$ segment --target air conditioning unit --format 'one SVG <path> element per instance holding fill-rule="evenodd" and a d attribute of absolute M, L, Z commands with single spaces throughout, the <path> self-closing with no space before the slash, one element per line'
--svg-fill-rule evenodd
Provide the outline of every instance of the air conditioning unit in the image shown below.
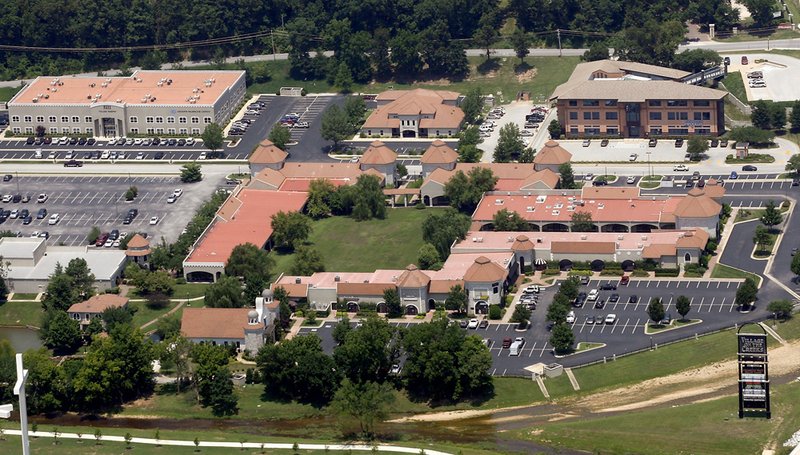
<path fill-rule="evenodd" d="M 302 278 L 299 277 L 295 278 L 295 284 L 301 284 L 301 279 Z"/>

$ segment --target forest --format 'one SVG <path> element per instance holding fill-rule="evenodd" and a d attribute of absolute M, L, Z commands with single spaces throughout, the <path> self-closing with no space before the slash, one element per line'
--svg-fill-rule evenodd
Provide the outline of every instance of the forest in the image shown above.
<path fill-rule="evenodd" d="M 511 0 L 502 6 L 499 0 L 314 0 L 299 2 L 283 0 L 34 0 L 8 0 L 0 3 L 0 79 L 8 80 L 39 75 L 98 71 L 113 67 L 140 66 L 151 69 L 163 63 L 273 52 L 289 52 L 294 77 L 301 79 L 348 77 L 359 83 L 372 78 L 414 77 L 424 68 L 433 74 L 453 78 L 461 77 L 468 68 L 462 50 L 466 47 L 484 48 L 494 44 L 505 44 L 513 31 L 523 34 L 529 45 L 555 45 L 559 28 L 563 46 L 587 46 L 595 41 L 613 42 L 623 30 L 659 27 L 691 21 L 700 24 L 715 23 L 718 31 L 730 30 L 738 21 L 738 15 L 727 0 Z M 338 54 L 334 59 L 308 58 L 306 51 L 333 50 Z M 83 49 L 79 52 L 64 52 L 54 48 Z M 45 51 L 13 47 L 52 48 Z M 190 47 L 184 43 L 206 41 Z M 242 39 L 226 39 L 237 35 Z M 103 48 L 124 48 L 108 51 Z"/>

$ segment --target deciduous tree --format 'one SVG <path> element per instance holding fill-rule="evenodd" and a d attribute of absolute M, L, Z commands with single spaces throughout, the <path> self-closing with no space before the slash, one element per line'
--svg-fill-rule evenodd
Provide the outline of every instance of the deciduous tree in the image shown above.
<path fill-rule="evenodd" d="M 575 337 L 571 327 L 563 321 L 555 324 L 551 330 L 550 344 L 554 347 L 555 352 L 560 354 L 567 353 L 572 350 L 572 346 L 575 341 Z"/>
<path fill-rule="evenodd" d="M 515 55 L 520 59 L 520 63 L 523 63 L 525 58 L 530 52 L 529 47 L 531 42 L 530 38 L 523 29 L 517 27 L 511 36 L 510 39 L 511 44 L 515 52 Z"/>
<path fill-rule="evenodd" d="M 517 123 L 508 123 L 500 128 L 498 141 L 494 153 L 494 162 L 508 162 L 517 158 L 525 147 Z"/>
<path fill-rule="evenodd" d="M 677 297 L 676 304 L 676 309 L 680 315 L 683 320 L 689 312 L 691 308 L 691 303 L 689 298 L 682 295 Z"/>
<path fill-rule="evenodd" d="M 424 243 L 420 248 L 418 252 L 418 264 L 420 269 L 427 270 L 431 269 L 441 264 L 441 259 L 437 250 L 432 244 L 428 243 Z"/>
<path fill-rule="evenodd" d="M 204 146 L 213 152 L 219 149 L 222 145 L 224 139 L 223 134 L 222 128 L 217 124 L 212 122 L 207 125 L 204 130 L 201 136 Z"/>
<path fill-rule="evenodd" d="M 42 325 L 41 336 L 46 346 L 54 350 L 58 355 L 74 353 L 80 346 L 82 338 L 80 329 L 79 322 L 73 319 L 64 311 L 55 309 L 51 309 L 45 312 Z"/>
<path fill-rule="evenodd" d="M 182 166 L 180 174 L 181 181 L 185 183 L 189 183 L 198 182 L 202 180 L 201 164 L 195 163 L 187 163 Z"/>
<path fill-rule="evenodd" d="M 285 150 L 287 145 L 291 140 L 291 134 L 288 127 L 282 125 L 278 123 L 273 126 L 273 127 L 269 134 L 268 139 L 277 147 L 282 150 Z"/>
<path fill-rule="evenodd" d="M 455 240 L 459 239 L 463 240 L 470 227 L 471 221 L 467 215 L 462 214 L 451 208 L 440 212 L 438 211 L 430 215 L 423 221 L 422 230 L 424 241 L 433 245 L 437 250 L 441 259 L 446 260 L 450 252 L 450 247 Z"/>
<path fill-rule="evenodd" d="M 766 226 L 771 230 L 775 226 L 779 224 L 783 221 L 783 216 L 778 209 L 773 201 L 768 201 L 765 207 L 764 212 L 760 219 L 761 223 Z"/>
<path fill-rule="evenodd" d="M 281 211 L 271 216 L 271 224 L 273 231 L 273 239 L 276 245 L 292 250 L 301 244 L 306 241 L 311 232 L 311 220 L 305 215 L 299 212 L 285 212 Z"/>
<path fill-rule="evenodd" d="M 240 308 L 244 306 L 246 302 L 244 301 L 241 284 L 238 278 L 226 275 L 221 277 L 207 288 L 204 297 L 204 302 L 207 307 L 218 308 Z"/>
<path fill-rule="evenodd" d="M 529 230 L 529 224 L 515 211 L 510 211 L 506 209 L 501 209 L 494 215 L 493 219 L 494 231 L 524 231 Z"/>
<path fill-rule="evenodd" d="M 395 331 L 394 327 L 390 326 L 386 319 L 373 316 L 362 319 L 362 324 L 357 328 L 349 332 L 342 343 L 334 349 L 333 357 L 339 372 L 346 378 L 355 383 L 375 382 L 382 383 L 387 379 L 391 366 L 399 355 L 399 349 L 393 341 Z"/>
<path fill-rule="evenodd" d="M 746 278 L 744 282 L 738 287 L 735 297 L 735 304 L 740 307 L 745 308 L 750 306 L 756 300 L 758 289 L 755 282 L 752 278 Z"/>
<path fill-rule="evenodd" d="M 383 291 L 383 299 L 388 309 L 387 317 L 394 318 L 401 317 L 404 312 L 400 298 L 396 289 L 394 288 L 389 288 Z"/>
<path fill-rule="evenodd" d="M 262 375 L 266 395 L 286 399 L 294 399 L 300 402 L 322 405 L 329 403 L 340 383 L 341 377 L 332 358 L 323 352 L 319 337 L 313 334 L 296 337 L 278 344 L 267 344 L 258 352 L 257 363 Z"/>
<path fill-rule="evenodd" d="M 709 144 L 707 140 L 703 137 L 699 136 L 691 136 L 688 141 L 687 146 L 687 152 L 689 153 L 691 161 L 700 161 L 703 154 L 707 152 L 709 148 Z"/>
<path fill-rule="evenodd" d="M 323 139 L 333 141 L 333 150 L 337 149 L 340 142 L 351 135 L 351 129 L 346 112 L 336 104 L 333 104 L 322 113 L 321 120 L 321 135 Z"/>
<path fill-rule="evenodd" d="M 774 313 L 777 318 L 784 319 L 788 319 L 792 314 L 793 305 L 791 301 L 783 299 L 785 300 L 778 300 L 770 302 L 767 308 L 768 311 Z"/>
<path fill-rule="evenodd" d="M 297 248 L 295 255 L 293 264 L 290 272 L 292 275 L 303 276 L 309 276 L 317 272 L 321 272 L 325 271 L 324 261 L 320 253 L 315 249 L 305 245 Z"/>
<path fill-rule="evenodd" d="M 225 266 L 225 274 L 243 278 L 249 275 L 254 274 L 269 279 L 274 262 L 266 251 L 251 243 L 244 243 L 234 247 Z"/>
<path fill-rule="evenodd" d="M 559 166 L 560 179 L 559 182 L 561 188 L 566 189 L 574 189 L 576 186 L 573 171 L 570 163 L 565 163 Z"/>
<path fill-rule="evenodd" d="M 652 298 L 649 303 L 647 308 L 647 312 L 649 317 L 652 322 L 657 324 L 664 319 L 665 314 L 665 310 L 662 302 L 660 298 Z"/>
<path fill-rule="evenodd" d="M 595 232 L 596 228 L 593 222 L 591 212 L 585 211 L 575 211 L 571 216 L 571 230 L 574 232 Z"/>

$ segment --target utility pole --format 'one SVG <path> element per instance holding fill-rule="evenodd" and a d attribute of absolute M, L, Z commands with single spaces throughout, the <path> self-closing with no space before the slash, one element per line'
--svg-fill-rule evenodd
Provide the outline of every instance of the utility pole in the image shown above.
<path fill-rule="evenodd" d="M 557 29 L 557 34 L 559 53 L 559 57 L 563 56 L 562 55 L 562 49 L 560 29 Z"/>

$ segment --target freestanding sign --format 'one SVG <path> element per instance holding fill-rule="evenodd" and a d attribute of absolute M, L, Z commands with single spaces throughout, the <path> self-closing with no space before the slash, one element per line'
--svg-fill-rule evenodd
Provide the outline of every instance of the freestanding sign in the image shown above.
<path fill-rule="evenodd" d="M 742 333 L 743 326 L 737 334 L 738 352 L 739 418 L 743 418 L 746 413 L 760 414 L 769 419 L 771 415 L 769 389 L 768 363 L 767 348 L 767 333 Z"/>

